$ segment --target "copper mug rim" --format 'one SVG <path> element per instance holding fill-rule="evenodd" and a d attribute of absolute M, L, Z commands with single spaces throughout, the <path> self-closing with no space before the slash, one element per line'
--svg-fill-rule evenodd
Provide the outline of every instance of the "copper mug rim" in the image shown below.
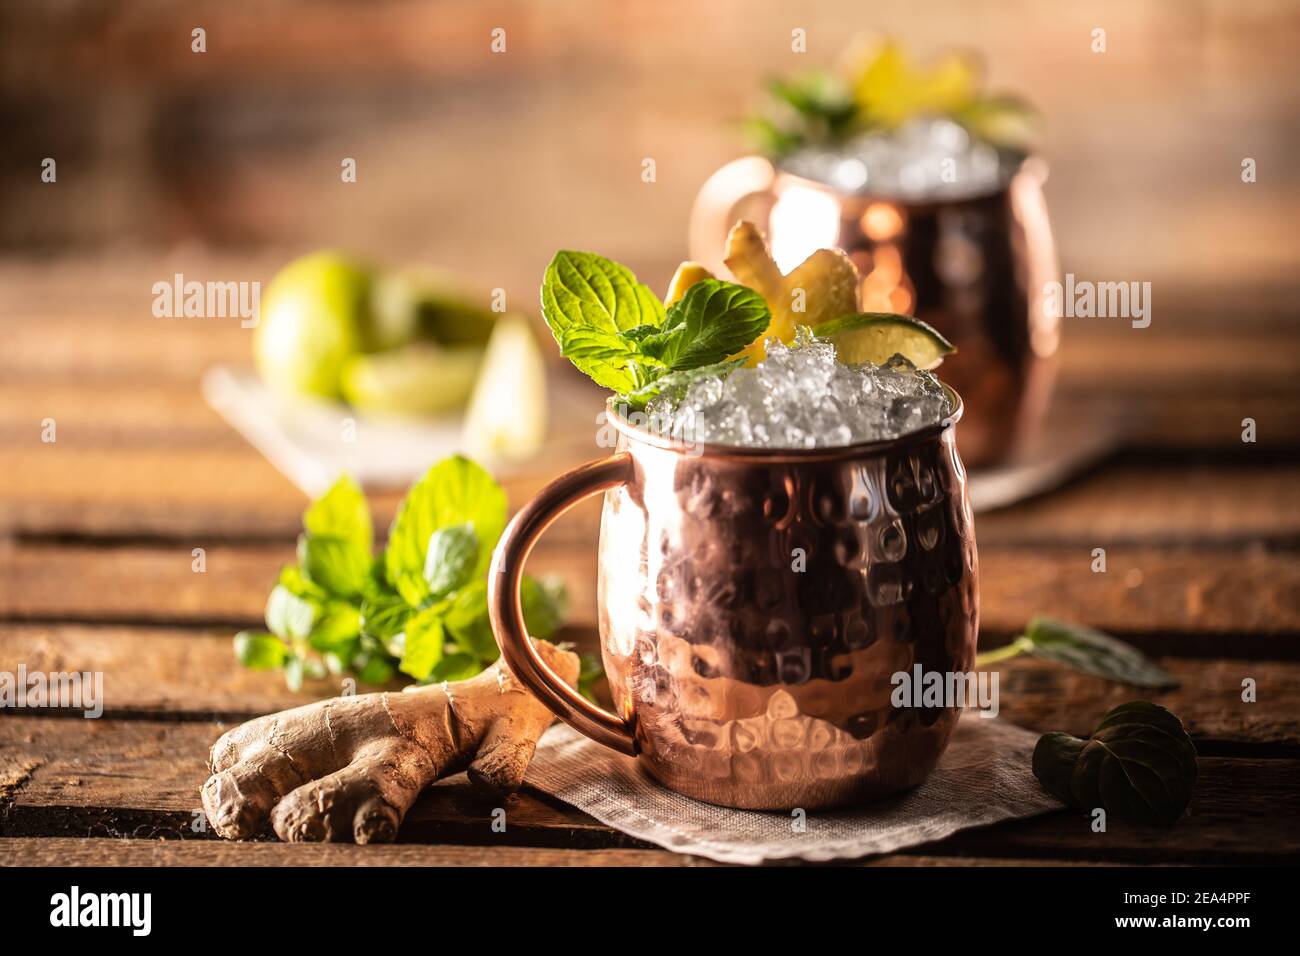
<path fill-rule="evenodd" d="M 783 180 L 793 185 L 833 195 L 843 202 L 852 203 L 854 208 L 863 207 L 879 201 L 913 209 L 924 209 L 958 205 L 986 200 L 1009 192 L 1017 180 L 1026 177 L 1037 180 L 1040 186 L 1046 183 L 1049 173 L 1049 163 L 1042 153 L 1031 150 L 1008 149 L 1000 150 L 1015 158 L 1011 168 L 995 185 L 967 193 L 938 197 L 909 197 L 886 191 L 865 188 L 848 191 L 839 188 L 832 184 L 802 175 L 787 168 L 780 159 L 763 158 L 771 166 L 771 183 Z"/>
<path fill-rule="evenodd" d="M 620 414 L 616 397 L 610 397 L 606 403 L 606 418 L 626 439 L 679 453 L 700 457 L 777 463 L 794 462 L 830 461 L 875 456 L 880 453 L 930 442 L 958 423 L 964 411 L 964 404 L 960 395 L 948 385 L 940 382 L 951 403 L 952 410 L 937 422 L 893 438 L 854 443 L 849 445 L 806 448 L 765 448 L 702 442 L 691 443 L 655 432 L 630 422 Z"/>

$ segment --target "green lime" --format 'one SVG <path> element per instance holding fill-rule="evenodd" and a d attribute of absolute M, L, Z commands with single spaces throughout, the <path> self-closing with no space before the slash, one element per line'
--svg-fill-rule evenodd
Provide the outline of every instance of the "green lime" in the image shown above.
<path fill-rule="evenodd" d="M 281 392 L 336 398 L 340 395 L 340 373 L 343 362 L 365 345 L 371 273 L 360 265 L 333 252 L 320 252 L 300 258 L 286 265 L 270 283 L 260 303 L 259 320 L 254 335 L 254 357 L 259 372 L 267 383 Z"/>
<path fill-rule="evenodd" d="M 846 316 L 823 323 L 815 328 L 815 336 L 833 341 L 839 361 L 847 364 L 872 363 L 880 366 L 899 353 L 919 369 L 932 369 L 938 366 L 946 356 L 956 352 L 956 348 L 930 325 L 913 317 L 888 313 L 862 313 Z"/>
<path fill-rule="evenodd" d="M 465 446 L 471 454 L 486 457 L 523 458 L 537 452 L 545 441 L 548 409 L 545 359 L 527 320 L 519 315 L 505 315 L 497 322 L 488 345 L 483 367 L 470 401 L 464 427 Z"/>
<path fill-rule="evenodd" d="M 449 276 L 434 270 L 421 267 L 409 267 L 387 272 L 377 278 L 371 302 L 374 324 L 373 350 L 388 348 L 410 341 L 421 339 L 451 346 L 486 344 L 493 328 L 494 313 L 470 300 Z"/>
<path fill-rule="evenodd" d="M 484 351 L 481 347 L 443 347 L 426 343 L 418 343 L 372 354 L 355 355 L 345 360 L 341 372 L 342 393 L 348 402 L 364 411 L 413 416 L 429 415 L 462 407 L 470 394 L 482 363 Z"/>

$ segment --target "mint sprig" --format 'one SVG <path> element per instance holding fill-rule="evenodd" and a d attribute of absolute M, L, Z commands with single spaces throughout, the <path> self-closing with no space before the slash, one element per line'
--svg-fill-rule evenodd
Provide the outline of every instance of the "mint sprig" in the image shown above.
<path fill-rule="evenodd" d="M 692 285 L 681 300 L 666 308 L 626 267 L 591 253 L 560 251 L 547 268 L 541 291 L 542 312 L 563 354 L 595 382 L 616 392 L 620 400 L 637 409 L 662 389 L 655 384 L 677 373 L 718 365 L 753 342 L 770 324 L 770 311 L 762 295 L 744 286 L 711 278 Z"/>
<path fill-rule="evenodd" d="M 479 672 L 499 656 L 486 609 L 486 569 L 506 521 L 506 494 L 483 468 L 456 455 L 433 466 L 408 492 L 391 526 L 385 550 L 372 557 L 373 531 L 368 506 L 360 488 L 346 475 L 305 511 L 296 564 L 284 566 L 266 604 L 266 631 L 246 630 L 235 637 L 235 652 L 242 664 L 254 669 L 283 668 L 288 684 L 296 690 L 305 678 L 347 673 L 364 683 L 385 683 L 400 672 L 422 682 L 463 679 Z M 523 601 L 526 624 L 532 637 L 547 639 L 562 625 L 566 598 L 562 585 L 524 578 Z"/>

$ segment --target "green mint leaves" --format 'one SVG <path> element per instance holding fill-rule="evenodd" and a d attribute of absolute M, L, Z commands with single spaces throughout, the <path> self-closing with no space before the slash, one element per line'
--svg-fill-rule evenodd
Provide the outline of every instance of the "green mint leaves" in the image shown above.
<path fill-rule="evenodd" d="M 431 541 L 435 533 L 453 527 L 468 528 L 477 539 L 476 555 L 472 565 L 474 574 L 485 574 L 493 550 L 506 522 L 507 511 L 505 493 L 482 467 L 460 456 L 453 456 L 433 466 L 411 489 L 399 508 L 391 528 L 384 558 L 387 581 L 412 605 L 419 606 L 433 596 L 427 565 Z"/>
<path fill-rule="evenodd" d="M 456 455 L 436 464 L 414 485 L 398 509 L 382 554 L 373 555 L 373 530 L 366 498 L 355 482 L 345 476 L 305 511 L 296 564 L 283 567 L 266 605 L 266 631 L 243 631 L 235 637 L 235 653 L 243 665 L 255 669 L 283 668 L 289 685 L 297 690 L 305 678 L 348 673 L 364 683 L 385 683 L 398 671 L 420 681 L 458 680 L 475 675 L 499 656 L 487 612 L 486 570 L 507 518 L 506 494 L 485 470 L 470 460 Z M 523 602 L 529 634 L 547 639 L 561 626 L 566 602 L 563 586 L 524 578 Z"/>
<path fill-rule="evenodd" d="M 1031 620 L 1024 633 L 1010 644 L 978 655 L 975 664 L 980 667 L 1025 653 L 1062 664 L 1082 672 L 1117 682 L 1145 688 L 1166 689 L 1179 687 L 1178 681 L 1131 645 L 1084 625 L 1064 622 L 1049 617 L 1038 617 Z"/>
<path fill-rule="evenodd" d="M 1032 757 L 1032 771 L 1047 790 L 1071 807 L 1088 811 L 1103 807 L 1111 817 L 1151 824 L 1172 824 L 1187 808 L 1198 773 L 1196 748 L 1179 719 L 1163 707 L 1141 699 L 1121 705 L 1108 712 L 1087 741 L 1064 733 L 1049 733 L 1040 738 Z"/>
<path fill-rule="evenodd" d="M 541 293 L 542 312 L 564 356 L 599 385 L 612 389 L 633 407 L 641 407 L 662 388 L 655 385 L 673 374 L 718 365 L 753 342 L 767 328 L 771 316 L 766 302 L 760 294 L 746 287 L 712 278 L 694 284 L 681 300 L 666 309 L 652 291 L 623 266 L 591 253 L 560 251 L 545 272 Z"/>

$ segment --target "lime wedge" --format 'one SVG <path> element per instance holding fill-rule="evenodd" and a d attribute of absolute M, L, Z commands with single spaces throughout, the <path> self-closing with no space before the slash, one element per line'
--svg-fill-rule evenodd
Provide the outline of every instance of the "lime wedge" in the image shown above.
<path fill-rule="evenodd" d="M 941 363 L 944 357 L 955 352 L 956 348 L 931 326 L 913 317 L 888 313 L 862 313 L 846 316 L 823 323 L 814 329 L 815 336 L 833 341 L 840 361 L 846 364 L 873 363 L 881 366 L 896 354 L 901 354 L 919 369 L 933 369 Z"/>
<path fill-rule="evenodd" d="M 517 315 L 507 315 L 497 320 L 488 344 L 481 372 L 475 385 L 465 420 L 463 439 L 468 453 L 477 457 L 517 459 L 528 457 L 540 449 L 546 437 L 547 417 L 547 390 L 545 360 L 527 320 Z"/>
<path fill-rule="evenodd" d="M 478 347 L 445 347 L 420 343 L 376 353 L 352 356 L 343 363 L 341 378 L 343 395 L 352 405 L 364 411 L 413 416 L 432 415 L 462 406 L 470 394 L 485 351 Z"/>

